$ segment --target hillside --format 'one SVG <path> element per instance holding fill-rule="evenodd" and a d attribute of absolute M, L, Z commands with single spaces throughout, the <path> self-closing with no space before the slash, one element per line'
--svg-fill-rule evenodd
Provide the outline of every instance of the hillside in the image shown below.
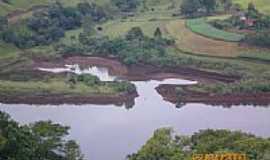
<path fill-rule="evenodd" d="M 240 4 L 242 7 L 247 8 L 248 4 L 249 3 L 251 2 L 255 4 L 258 9 L 263 12 L 269 14 L 270 12 L 270 1 L 268 0 L 234 0 L 236 4 L 237 3 Z"/>
<path fill-rule="evenodd" d="M 48 0 L 10 0 L 10 3 L 8 4 L 1 1 L 3 0 L 0 0 L 0 15 L 5 15 L 13 11 L 18 10 L 26 10 L 36 5 L 46 5 L 52 1 Z M 142 5 L 141 8 L 142 9 L 146 9 L 151 10 L 149 9 L 155 8 L 156 11 L 162 11 L 170 9 L 178 9 L 180 5 L 181 1 L 175 0 L 168 0 L 170 1 L 164 0 L 146 0 L 143 7 Z M 58 1 L 67 6 L 73 6 L 80 2 L 84 1 L 82 0 L 60 0 Z M 100 5 L 109 4 L 110 2 L 110 0 L 92 0 L 96 3 Z"/>
<path fill-rule="evenodd" d="M 5 3 L 0 0 L 0 15 L 5 15 L 13 11 L 18 10 L 26 10 L 36 5 L 45 5 L 51 2 L 50 0 L 10 0 L 9 4 Z M 153 8 L 156 9 L 153 11 L 156 11 L 161 12 L 169 9 L 170 10 L 177 10 L 181 4 L 182 0 L 168 0 L 170 1 L 164 0 L 145 0 L 145 1 L 141 7 L 143 9 L 147 9 L 149 10 Z M 248 7 L 248 3 L 253 2 L 257 7 L 257 8 L 265 13 L 269 13 L 270 11 L 270 1 L 268 0 L 233 0 L 233 2 L 239 4 L 244 8 Z M 70 6 L 77 4 L 79 2 L 84 1 L 82 0 L 61 0 L 59 1 L 65 5 Z M 110 3 L 110 0 L 92 0 L 101 5 Z"/>
<path fill-rule="evenodd" d="M 3 0 L 0 0 L 0 15 L 5 15 L 13 11 L 18 10 L 26 10 L 36 5 L 45 5 L 51 2 L 51 0 L 10 0 L 10 3 L 8 4 L 1 1 Z M 58 1 L 67 6 L 72 6 L 84 0 L 60 0 Z M 96 0 L 96 3 L 101 4 L 103 4 L 109 2 L 109 0 Z"/>

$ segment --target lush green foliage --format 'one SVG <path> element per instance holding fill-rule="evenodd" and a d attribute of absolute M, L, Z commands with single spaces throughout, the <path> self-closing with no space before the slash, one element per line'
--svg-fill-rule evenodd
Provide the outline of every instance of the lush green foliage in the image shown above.
<path fill-rule="evenodd" d="M 183 0 L 180 7 L 181 9 L 181 13 L 186 16 L 190 16 L 191 17 L 208 15 L 218 11 L 228 11 L 232 8 L 233 4 L 231 0 Z"/>
<path fill-rule="evenodd" d="M 25 22 L 21 22 L 18 24 L 10 25 L 2 34 L 2 39 L 7 42 L 15 44 L 18 48 L 29 48 L 34 46 L 51 44 L 52 42 L 57 41 L 65 35 L 65 31 L 77 28 L 81 26 L 83 22 L 85 16 L 89 16 L 93 21 L 98 22 L 106 19 L 107 16 L 104 10 L 100 7 L 94 4 L 90 4 L 85 2 L 84 3 L 80 3 L 75 7 L 63 7 L 61 3 L 57 3 L 51 4 L 47 10 L 41 11 L 34 13 L 33 17 L 29 18 Z"/>
<path fill-rule="evenodd" d="M 134 154 L 128 156 L 128 160 L 154 160 L 158 159 L 169 160 L 190 160 L 193 154 L 203 154 L 226 153 L 239 153 L 246 154 L 250 160 L 268 160 L 270 155 L 270 143 L 269 139 L 258 138 L 253 135 L 248 134 L 240 132 L 235 132 L 224 130 L 203 130 L 199 132 L 192 135 L 191 137 L 179 135 L 175 135 L 172 129 L 164 128 L 162 129 L 156 130 L 154 134 L 138 152 Z"/>
<path fill-rule="evenodd" d="M 194 32 L 207 37 L 215 39 L 227 41 L 238 42 L 242 40 L 245 36 L 240 34 L 228 32 L 221 30 L 218 29 L 214 27 L 207 23 L 206 19 L 204 18 L 200 18 L 196 19 L 190 19 L 186 21 L 186 24 L 188 28 Z"/>
<path fill-rule="evenodd" d="M 156 131 L 155 130 L 153 137 L 151 137 L 141 149 L 135 154 L 129 155 L 128 158 L 130 160 L 156 160 L 160 159 L 165 160 L 179 160 L 184 158 L 184 153 L 183 148 L 185 144 L 187 141 L 186 137 L 180 137 L 174 138 L 172 134 L 172 130 L 170 129 L 160 129 Z"/>
<path fill-rule="evenodd" d="M 133 11 L 139 6 L 140 2 L 139 0 L 112 0 L 113 4 L 115 4 L 121 11 L 125 12 L 129 12 Z"/>
<path fill-rule="evenodd" d="M 79 40 L 80 44 L 69 46 L 62 45 L 57 49 L 66 54 L 69 53 L 74 53 L 74 51 L 78 50 L 82 52 L 89 53 L 93 53 L 97 55 L 103 55 L 110 56 L 108 55 L 119 57 L 124 63 L 129 64 L 144 63 L 148 63 L 157 62 L 157 59 L 161 58 L 165 55 L 166 47 L 174 43 L 172 40 L 168 40 L 161 37 L 157 38 L 151 38 L 144 36 L 142 30 L 138 27 L 134 27 L 128 32 L 124 38 L 119 38 L 111 40 L 106 37 L 94 37 L 90 35 L 84 33 L 80 34 Z"/>
<path fill-rule="evenodd" d="M 4 17 L 0 16 L 0 32 L 6 29 L 7 25 L 8 25 L 8 21 L 6 17 Z"/>
<path fill-rule="evenodd" d="M 159 66 L 167 66 L 172 67 L 179 66 L 183 66 L 195 68 L 208 69 L 219 70 L 229 75 L 242 75 L 244 68 L 240 65 L 222 61 L 212 61 L 208 59 L 197 58 L 193 56 L 180 55 L 173 49 L 171 47 L 174 43 L 174 41 L 163 38 L 159 36 L 154 36 L 154 38 L 150 38 L 143 35 L 142 37 L 142 32 L 136 27 L 126 34 L 126 37 L 118 38 L 111 40 L 106 37 L 97 37 L 89 36 L 84 33 L 80 34 L 79 39 L 80 43 L 73 43 L 68 45 L 64 44 L 58 45 L 57 48 L 58 51 L 63 54 L 67 54 L 82 53 L 86 55 L 92 54 L 99 56 L 112 56 L 117 57 L 123 62 L 127 64 L 131 64 L 144 63 L 151 64 Z M 125 39 L 128 38 L 129 40 Z"/>
<path fill-rule="evenodd" d="M 270 32 L 268 31 L 261 31 L 263 32 L 258 32 L 255 34 L 251 34 L 245 37 L 247 38 L 244 39 L 244 43 L 245 42 L 251 45 L 254 45 L 262 47 L 270 48 Z"/>
<path fill-rule="evenodd" d="M 110 95 L 117 95 L 122 93 L 126 93 L 130 92 L 134 93 L 136 91 L 136 87 L 132 84 L 128 82 L 101 82 L 97 77 L 90 75 L 82 75 L 78 76 L 74 75 L 68 75 L 66 79 L 61 78 L 43 77 L 44 79 L 40 81 L 40 77 L 35 79 L 31 75 L 27 77 L 26 75 L 22 76 L 18 75 L 16 77 L 12 77 L 15 81 L 9 80 L 0 80 L 0 96 L 19 96 L 23 95 L 28 96 L 43 95 L 43 96 L 55 94 L 62 94 L 72 96 L 80 96 L 103 95 L 101 94 Z M 21 80 L 18 81 L 17 79 L 23 79 Z M 26 81 L 25 79 L 30 79 Z"/>
<path fill-rule="evenodd" d="M 253 1 L 247 0 L 234 0 L 234 3 L 238 4 L 242 7 L 240 8 L 247 8 L 249 3 L 251 2 L 255 4 L 257 7 L 259 11 L 264 13 L 269 14 L 270 8 L 270 1 L 268 0 L 257 0 Z"/>
<path fill-rule="evenodd" d="M 24 160 L 35 159 L 58 160 L 82 160 L 83 158 L 80 152 L 79 147 L 73 140 L 68 141 L 64 139 L 68 134 L 69 127 L 58 125 L 60 124 L 55 124 L 50 121 L 42 121 L 29 125 L 20 125 L 16 122 L 11 119 L 10 116 L 0 111 L 0 159 L 5 159 Z"/>
<path fill-rule="evenodd" d="M 73 75 L 69 75 L 68 79 L 68 83 L 69 81 L 71 85 L 77 85 L 76 84 L 81 82 L 90 87 L 94 87 L 97 88 L 100 86 L 107 86 L 111 88 L 113 90 L 118 93 L 134 93 L 136 90 L 136 86 L 133 84 L 127 81 L 115 82 L 104 82 L 100 81 L 98 77 L 92 75 L 86 74 L 77 75 L 71 74 Z M 75 86 L 73 86 L 74 89 Z"/>
<path fill-rule="evenodd" d="M 270 63 L 270 54 L 267 52 L 257 52 L 259 53 L 247 52 L 249 53 L 244 53 L 239 56 L 240 58 L 244 58 L 257 60 L 262 61 L 269 61 Z"/>

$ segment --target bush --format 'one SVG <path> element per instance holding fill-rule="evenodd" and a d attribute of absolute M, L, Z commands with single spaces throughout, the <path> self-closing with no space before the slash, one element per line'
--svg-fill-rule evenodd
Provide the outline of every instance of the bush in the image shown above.
<path fill-rule="evenodd" d="M 125 82 L 116 83 L 115 82 L 114 87 L 117 92 L 124 92 L 131 93 L 135 91 L 136 91 L 136 86 L 133 84 L 129 82 L 127 82 L 123 81 Z"/>
<path fill-rule="evenodd" d="M 82 82 L 87 85 L 90 86 L 96 85 L 100 83 L 100 81 L 98 77 L 92 75 L 86 74 L 82 74 L 81 76 L 80 74 L 77 78 L 78 81 L 81 82 Z"/>
<path fill-rule="evenodd" d="M 267 80 L 255 79 L 250 79 L 248 80 L 242 80 L 238 82 L 229 84 L 221 83 L 219 83 L 211 85 L 198 85 L 194 88 L 199 88 L 204 91 L 219 94 L 236 94 L 255 93 L 266 92 L 270 92 L 270 84 Z"/>
<path fill-rule="evenodd" d="M 251 45 L 255 45 L 257 46 L 270 48 L 270 32 L 268 31 L 261 31 L 263 32 L 258 32 L 255 34 L 251 34 L 247 36 L 246 37 L 243 41 Z"/>
<path fill-rule="evenodd" d="M 213 130 L 209 129 L 205 130 L 201 130 L 191 136 L 178 135 L 170 128 L 163 128 L 155 131 L 153 135 L 136 153 L 132 154 L 127 157 L 128 160 L 191 160 L 194 154 L 225 153 L 242 153 L 247 155 L 248 159 L 255 160 L 267 160 L 269 155 L 270 145 L 269 139 L 257 137 L 253 135 L 237 131 L 221 130 Z"/>

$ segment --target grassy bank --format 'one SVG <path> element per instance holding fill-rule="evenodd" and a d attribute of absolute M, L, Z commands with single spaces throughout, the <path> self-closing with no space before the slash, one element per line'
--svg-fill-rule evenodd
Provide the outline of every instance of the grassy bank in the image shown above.
<path fill-rule="evenodd" d="M 254 94 L 259 93 L 270 92 L 270 85 L 268 81 L 267 83 L 267 80 L 249 79 L 251 80 L 243 80 L 236 83 L 228 84 L 221 83 L 213 84 L 203 84 L 197 85 L 190 87 L 190 90 L 195 91 L 201 93 L 214 93 L 218 95 L 235 94 L 243 94 L 252 93 Z"/>
<path fill-rule="evenodd" d="M 124 93 L 135 92 L 136 90 L 135 86 L 127 82 L 102 82 L 96 77 L 89 75 L 74 76 L 66 78 L 61 77 L 55 78 L 43 76 L 43 80 L 38 80 L 18 81 L 4 80 L 0 80 L 0 93 L 5 95 L 16 96 L 42 96 L 58 94 L 58 95 L 81 96 L 88 96 L 95 95 L 93 96 L 102 95 L 110 95 L 115 96 Z"/>
<path fill-rule="evenodd" d="M 248 59 L 253 60 L 261 61 L 270 63 L 270 55 L 266 50 L 266 52 L 250 53 L 251 52 L 240 54 L 242 55 L 239 55 L 240 58 L 244 58 Z"/>
<path fill-rule="evenodd" d="M 13 57 L 15 57 L 19 51 L 16 47 L 10 44 L 8 44 L 4 42 L 3 43 L 0 39 L 0 59 L 8 58 Z"/>

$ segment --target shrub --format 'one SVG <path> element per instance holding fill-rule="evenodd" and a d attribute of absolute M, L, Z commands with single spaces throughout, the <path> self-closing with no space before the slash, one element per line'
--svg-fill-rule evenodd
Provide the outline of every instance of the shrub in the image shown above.
<path fill-rule="evenodd" d="M 114 87 L 117 92 L 125 92 L 130 93 L 135 91 L 136 90 L 136 86 L 133 84 L 129 82 L 123 81 L 124 82 L 116 83 L 115 82 Z"/>
<path fill-rule="evenodd" d="M 86 74 L 82 74 L 81 76 L 80 74 L 77 78 L 78 81 L 81 82 L 82 82 L 87 85 L 90 86 L 96 85 L 100 83 L 100 81 L 98 77 L 92 75 Z"/>
<path fill-rule="evenodd" d="M 270 32 L 268 31 L 261 31 L 263 32 L 258 32 L 255 34 L 251 34 L 247 36 L 246 37 L 243 41 L 249 44 L 258 46 L 263 47 L 265 47 L 270 48 Z"/>

